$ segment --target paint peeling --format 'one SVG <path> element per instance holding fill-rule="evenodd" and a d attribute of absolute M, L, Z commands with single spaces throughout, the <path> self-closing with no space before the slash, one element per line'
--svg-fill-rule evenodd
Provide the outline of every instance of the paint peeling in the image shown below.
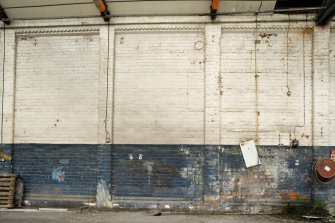
<path fill-rule="evenodd" d="M 181 147 L 180 150 L 183 154 L 188 155 L 189 155 L 189 149 L 185 147 Z"/>
<path fill-rule="evenodd" d="M 84 202 L 84 205 L 91 207 L 95 207 L 96 205 L 96 203 L 92 202 Z"/>
<path fill-rule="evenodd" d="M 185 179 L 187 179 L 189 175 L 188 170 L 188 168 L 182 168 L 180 172 L 181 177 Z"/>
<path fill-rule="evenodd" d="M 152 171 L 152 167 L 154 164 L 154 162 L 147 161 L 143 163 L 145 164 L 143 165 L 147 168 L 148 176 L 148 185 L 151 185 L 151 179 Z"/>
<path fill-rule="evenodd" d="M 96 203 L 97 207 L 102 207 L 113 208 L 113 203 L 110 196 L 108 188 L 105 181 L 101 179 L 98 182 L 97 188 Z"/>
<path fill-rule="evenodd" d="M 65 171 L 63 167 L 61 167 L 54 169 L 52 172 L 52 180 L 56 181 L 60 183 L 63 183 L 65 180 Z"/>
<path fill-rule="evenodd" d="M 335 150 L 332 150 L 330 153 L 330 159 L 334 161 L 335 163 Z"/>
<path fill-rule="evenodd" d="M 26 205 L 24 206 L 31 206 L 31 202 L 28 200 L 24 200 L 24 202 L 22 202 Z"/>
<path fill-rule="evenodd" d="M 216 210 L 231 212 L 256 213 L 273 213 L 272 209 L 288 202 L 299 201 L 303 199 L 309 199 L 310 191 L 306 191 L 306 186 L 310 185 L 310 181 L 306 166 L 311 157 L 310 150 L 302 148 L 298 150 L 287 147 L 274 148 L 261 146 L 257 147 L 259 158 L 262 159 L 262 164 L 251 168 L 246 168 L 240 147 L 236 146 L 228 146 L 222 147 L 215 145 L 206 147 L 203 160 L 203 152 L 189 146 L 166 146 L 165 150 L 162 150 L 169 159 L 153 156 L 148 148 L 153 150 L 157 147 L 148 145 L 145 150 L 132 146 L 127 150 L 120 148 L 121 155 L 114 161 L 121 167 L 118 171 L 128 178 L 140 183 L 133 187 L 129 182 L 127 186 L 127 191 L 120 193 L 124 181 L 119 183 L 118 196 L 123 199 L 129 194 L 133 193 L 150 194 L 146 197 L 164 197 L 167 193 L 169 199 L 184 199 L 188 201 L 192 198 L 202 200 L 197 206 L 191 205 L 196 209 L 208 208 Z M 170 205 L 170 209 L 181 207 L 167 200 L 160 202 L 158 207 L 164 209 L 164 205 Z M 147 160 L 131 160 L 127 157 L 130 152 L 136 157 L 143 153 Z M 137 201 L 136 207 L 147 205 L 147 207 L 156 203 Z M 183 208 L 191 210 L 188 205 Z M 291 179 L 298 179 L 293 183 Z M 131 200 L 131 196 L 126 198 Z M 203 187 L 204 192 L 200 191 Z"/>

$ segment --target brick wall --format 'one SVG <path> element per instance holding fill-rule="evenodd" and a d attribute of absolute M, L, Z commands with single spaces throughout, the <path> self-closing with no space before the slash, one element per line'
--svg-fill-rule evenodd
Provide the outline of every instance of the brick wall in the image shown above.
<path fill-rule="evenodd" d="M 92 33 L 86 33 L 79 35 L 67 34 L 55 35 L 17 35 L 16 56 L 15 110 L 14 143 L 90 143 L 97 144 L 98 98 L 99 62 L 99 36 Z"/>
<path fill-rule="evenodd" d="M 204 39 L 203 30 L 195 31 L 168 31 L 126 32 L 117 33 L 115 40 L 115 58 L 114 123 L 113 128 L 114 142 L 120 144 L 171 144 L 180 144 L 184 143 L 198 144 L 203 142 L 204 96 Z"/>
<path fill-rule="evenodd" d="M 52 144 L 16 144 L 13 150 L 13 172 L 18 174 L 23 180 L 25 187 L 25 196 L 29 197 L 36 196 L 40 197 L 45 196 L 44 199 L 49 200 L 53 196 L 55 200 L 59 196 L 69 195 L 69 199 L 61 198 L 65 200 L 71 200 L 71 196 L 72 195 L 79 195 L 88 198 L 94 197 L 96 193 L 97 173 L 97 154 L 96 145 Z M 57 168 L 61 168 L 64 174 L 64 178 L 56 178 L 52 175 Z"/>
<path fill-rule="evenodd" d="M 122 34 L 117 34 L 115 42 L 115 101 L 113 130 L 116 143 L 176 143 L 235 144 L 247 139 L 255 139 L 260 145 L 289 145 L 294 138 L 298 139 L 302 145 L 311 146 L 313 142 L 312 131 L 312 76 L 313 30 L 305 24 L 292 25 L 283 23 L 277 28 L 262 27 L 258 28 L 243 24 L 233 24 L 228 27 L 219 25 L 209 25 L 205 27 L 205 50 L 196 50 L 197 45 L 203 44 L 203 34 L 196 34 L 183 43 L 184 34 L 180 31 L 176 35 L 175 27 L 167 26 L 162 28 L 158 26 L 156 31 L 148 30 L 146 34 L 132 27 L 122 29 Z M 180 71 L 188 78 L 182 81 Z M 185 30 L 195 27 L 189 26 L 178 29 Z M 176 55 L 172 47 L 180 49 Z M 205 66 L 200 65 L 203 59 Z M 157 93 L 156 89 L 164 89 Z M 130 78 L 137 75 L 138 79 Z M 158 115 L 163 119 L 154 118 Z M 170 83 L 167 90 L 166 83 Z M 141 135 L 137 132 L 141 128 Z"/>
<path fill-rule="evenodd" d="M 1 172 L 14 172 L 20 174 L 26 183 L 26 190 L 29 200 L 90 200 L 99 190 L 99 181 L 107 187 L 106 199 L 113 195 L 112 202 L 138 207 L 148 207 L 154 204 L 165 204 L 170 199 L 181 202 L 177 206 L 189 209 L 194 206 L 211 209 L 254 213 L 279 211 L 268 207 L 281 205 L 288 200 L 309 200 L 313 193 L 330 205 L 333 201 L 332 190 L 333 183 L 328 187 L 314 184 L 310 169 L 314 158 L 325 157 L 334 144 L 331 128 L 334 124 L 334 91 L 332 87 L 334 72 L 334 33 L 332 27 L 314 27 L 314 23 L 304 16 L 269 15 L 265 16 L 219 17 L 216 24 L 208 24 L 209 19 L 189 17 L 115 18 L 109 27 L 98 19 L 78 20 L 19 22 L 13 24 L 14 29 L 6 29 L 5 93 L 4 110 L 4 132 L 5 152 L 13 156 L 13 161 L 1 163 Z M 251 170 L 245 169 L 238 144 L 247 139 L 255 139 L 263 164 Z M 59 182 L 52 179 L 52 173 L 59 167 L 65 173 L 65 182 Z M 300 147 L 296 150 L 289 146 L 294 138 L 300 140 Z M 2 52 L 0 58 L 2 66 L 3 44 L 0 40 Z M 242 184 L 250 184 L 251 188 L 244 188 Z M 139 154 L 145 155 L 143 159 L 138 159 Z"/>
<path fill-rule="evenodd" d="M 107 26 L 99 26 L 95 29 L 87 29 L 75 26 L 76 22 L 71 20 L 63 25 L 73 24 L 72 29 L 43 28 L 32 30 L 6 30 L 6 62 L 5 109 L 6 113 L 4 138 L 7 143 L 45 142 L 52 143 L 105 143 L 111 136 L 116 144 L 143 143 L 237 144 L 243 140 L 253 138 L 261 145 L 289 145 L 292 139 L 296 138 L 300 140 L 301 145 L 311 146 L 315 140 L 315 145 L 328 145 L 329 125 L 316 128 L 319 111 L 333 113 L 331 105 L 325 109 L 318 105 L 320 101 L 316 94 L 312 95 L 314 90 L 325 96 L 319 97 L 329 106 L 327 94 L 316 89 L 329 89 L 316 81 L 324 83 L 322 76 L 327 69 L 323 60 L 328 60 L 328 52 L 324 56 L 320 50 L 328 48 L 329 30 L 313 32 L 313 24 L 281 22 L 270 25 L 260 21 L 256 29 L 255 23 L 203 25 L 154 25 L 155 19 L 147 19 L 147 25 L 110 26 L 108 31 Z M 37 27 L 55 22 L 35 22 Z M 322 115 L 323 123 L 328 122 L 327 114 Z M 312 128 L 320 137 L 313 137 Z M 130 19 L 121 21 L 125 23 L 133 21 Z M 16 24 L 24 27 L 26 22 Z M 106 49 L 108 45 L 108 34 L 110 50 Z M 325 143 L 321 139 L 321 135 L 325 138 Z M 92 24 L 97 20 L 89 20 Z M 312 76 L 315 71 L 314 82 Z"/>
<path fill-rule="evenodd" d="M 329 117 L 330 125 L 331 127 L 335 126 L 335 103 L 333 103 L 335 99 L 335 88 L 332 86 L 335 86 L 335 29 L 332 29 L 331 32 L 330 36 L 329 49 L 329 63 L 330 69 L 329 86 Z M 335 133 L 334 131 L 330 131 L 330 145 L 334 145 L 335 143 Z"/>
<path fill-rule="evenodd" d="M 282 206 L 285 201 L 296 202 L 302 202 L 311 199 L 312 183 L 312 177 L 310 173 L 312 154 L 310 147 L 293 148 L 285 146 L 259 146 L 258 149 L 260 159 L 262 164 L 259 166 L 247 169 L 244 162 L 239 146 L 224 146 L 220 148 L 217 146 L 212 146 L 207 148 L 205 152 L 204 181 L 205 190 L 204 201 L 204 205 L 209 208 L 231 212 L 258 213 L 277 213 L 282 211 L 286 208 Z"/>

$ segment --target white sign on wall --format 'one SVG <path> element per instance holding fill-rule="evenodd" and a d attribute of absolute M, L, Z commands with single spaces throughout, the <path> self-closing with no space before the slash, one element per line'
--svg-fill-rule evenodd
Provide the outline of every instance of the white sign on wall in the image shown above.
<path fill-rule="evenodd" d="M 256 148 L 255 144 L 253 140 L 249 140 L 249 141 L 242 142 L 240 145 L 244 160 L 247 168 L 255 166 L 262 164 L 261 163 L 259 159 L 258 152 Z"/>

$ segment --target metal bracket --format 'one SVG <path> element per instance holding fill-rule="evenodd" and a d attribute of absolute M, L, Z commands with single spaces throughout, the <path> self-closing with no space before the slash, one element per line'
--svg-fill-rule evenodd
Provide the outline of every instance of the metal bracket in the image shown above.
<path fill-rule="evenodd" d="M 109 22 L 110 20 L 110 13 L 107 3 L 106 4 L 105 0 L 94 0 L 94 2 L 100 13 L 102 18 L 103 18 L 105 22 Z"/>
<path fill-rule="evenodd" d="M 5 23 L 3 24 L 10 25 L 11 21 L 10 22 L 9 18 L 6 13 L 3 7 L 0 5 L 0 12 L 1 20 Z"/>
<path fill-rule="evenodd" d="M 219 0 L 212 0 L 212 3 L 210 9 L 210 14 L 211 20 L 215 20 L 217 16 L 217 12 L 219 5 Z"/>
<path fill-rule="evenodd" d="M 332 19 L 335 15 L 335 1 L 331 0 L 325 0 L 323 6 L 327 7 L 326 8 L 321 10 L 316 20 L 317 25 L 327 25 Z"/>

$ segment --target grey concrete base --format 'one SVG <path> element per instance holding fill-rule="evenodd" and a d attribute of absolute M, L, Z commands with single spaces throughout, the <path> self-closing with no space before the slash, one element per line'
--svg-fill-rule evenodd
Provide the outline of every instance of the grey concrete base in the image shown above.
<path fill-rule="evenodd" d="M 254 223 L 269 223 L 292 222 L 297 222 L 296 220 L 282 219 L 266 215 L 189 215 L 165 213 L 163 212 L 161 216 L 153 216 L 152 212 L 102 212 L 90 211 L 84 212 L 74 211 L 65 213 L 49 212 L 48 213 L 44 212 L 23 212 L 3 211 L 0 215 L 0 222 L 9 222 L 14 223 L 18 222 L 33 223 L 42 223 L 46 222 L 59 223 L 69 222 L 94 223 L 110 223 L 110 222 L 127 223 L 187 223 L 191 222 L 196 223 L 239 223 L 243 222 Z"/>

